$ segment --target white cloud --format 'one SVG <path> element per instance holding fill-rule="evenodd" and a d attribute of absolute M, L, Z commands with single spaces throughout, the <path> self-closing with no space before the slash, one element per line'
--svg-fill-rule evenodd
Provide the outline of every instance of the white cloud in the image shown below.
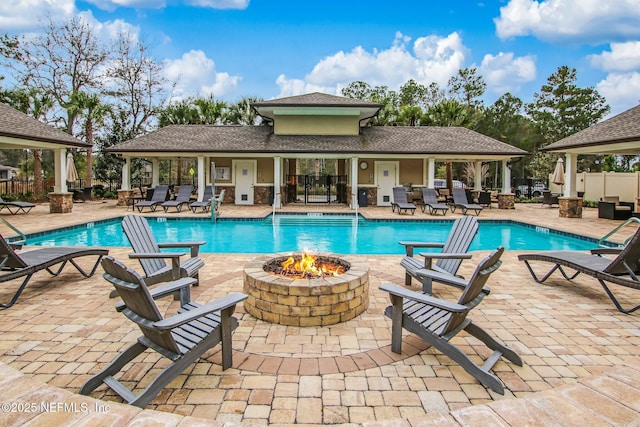
<path fill-rule="evenodd" d="M 546 41 L 562 40 L 573 41 L 600 42 L 613 37 L 631 37 L 640 35 L 640 26 L 638 22 L 640 18 L 640 0 L 617 0 L 613 1 L 591 0 L 510 0 L 508 4 L 500 9 L 500 17 L 494 19 L 497 35 L 502 39 L 513 37 L 531 35 Z"/>
<path fill-rule="evenodd" d="M 165 75 L 168 80 L 177 82 L 173 94 L 173 99 L 181 99 L 193 96 L 203 96 L 214 95 L 218 97 L 226 95 L 237 87 L 241 77 L 237 76 L 232 76 L 224 72 L 216 72 L 214 60 L 206 57 L 206 55 L 202 50 L 192 50 L 183 54 L 180 59 L 170 60 L 165 60 L 165 65 L 164 67 Z"/>
<path fill-rule="evenodd" d="M 396 34 L 394 41 L 389 49 L 368 51 L 359 45 L 348 52 L 340 51 L 323 59 L 302 79 L 291 79 L 282 74 L 277 78 L 276 82 L 280 88 L 280 97 L 315 91 L 339 94 L 341 88 L 353 81 L 362 80 L 373 86 L 385 85 L 396 90 L 411 78 L 425 85 L 435 82 L 443 86 L 447 84 L 448 79 L 463 67 L 470 52 L 463 44 L 458 34 L 454 32 L 447 37 L 431 36 L 418 38 L 413 44 L 413 55 L 407 48 L 410 38 L 400 33 Z"/>
<path fill-rule="evenodd" d="M 164 8 L 166 4 L 165 0 L 85 0 L 92 4 L 101 9 L 108 11 L 113 11 L 119 7 L 138 8 L 159 9 Z"/>
<path fill-rule="evenodd" d="M 479 68 L 479 72 L 483 77 L 490 91 L 499 94 L 503 94 L 507 92 L 517 92 L 520 88 L 521 84 L 534 81 L 536 77 L 536 70 L 535 57 L 531 56 L 526 56 L 514 58 L 514 54 L 500 52 L 495 56 L 490 54 L 486 54 L 483 59 Z"/>
<path fill-rule="evenodd" d="M 637 105 L 640 101 L 640 72 L 631 72 L 627 73 L 612 73 L 607 76 L 605 80 L 600 81 L 596 86 L 597 91 L 606 98 L 607 102 L 611 107 L 611 114 L 617 114 L 633 106 Z"/>
<path fill-rule="evenodd" d="M 91 27 L 97 37 L 108 43 L 119 38 L 121 34 L 126 34 L 130 37 L 132 41 L 136 41 L 140 33 L 140 28 L 129 23 L 121 19 L 117 19 L 113 21 L 99 22 L 101 21 L 96 20 L 91 11 L 78 12 L 78 16 Z"/>
<path fill-rule="evenodd" d="M 186 0 L 186 3 L 193 6 L 213 8 L 214 9 L 238 9 L 242 10 L 247 8 L 249 4 L 250 0 Z"/>
<path fill-rule="evenodd" d="M 640 41 L 632 41 L 624 43 L 610 43 L 610 52 L 604 51 L 598 55 L 590 55 L 589 58 L 591 66 L 607 71 L 632 71 L 640 68 Z"/>
<path fill-rule="evenodd" d="M 74 0 L 2 0 L 0 3 L 0 26 L 3 32 L 8 30 L 13 31 L 20 31 L 36 29 L 40 26 L 37 16 L 42 17 L 48 16 L 55 21 L 68 18 L 76 11 Z M 38 15 L 34 18 L 35 13 Z"/>

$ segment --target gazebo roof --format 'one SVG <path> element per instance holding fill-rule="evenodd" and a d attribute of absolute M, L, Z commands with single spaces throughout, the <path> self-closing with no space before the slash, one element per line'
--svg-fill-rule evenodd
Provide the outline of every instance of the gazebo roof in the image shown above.
<path fill-rule="evenodd" d="M 359 135 L 345 136 L 305 135 L 275 135 L 271 126 L 224 126 L 202 125 L 171 125 L 134 139 L 120 143 L 110 148 L 109 151 L 123 153 L 242 153 L 250 154 L 307 153 L 414 155 L 437 155 L 451 159 L 492 158 L 514 157 L 526 155 L 526 151 L 468 129 L 459 127 L 364 127 Z"/>
<path fill-rule="evenodd" d="M 5 104 L 0 103 L 0 148 L 9 149 L 32 148 L 40 148 L 45 149 L 65 147 L 80 147 L 84 148 L 89 147 L 89 145 L 66 133 L 49 125 L 43 123 Z"/>
<path fill-rule="evenodd" d="M 542 148 L 541 151 L 564 152 L 582 154 L 640 154 L 640 105 L 617 115 Z"/>

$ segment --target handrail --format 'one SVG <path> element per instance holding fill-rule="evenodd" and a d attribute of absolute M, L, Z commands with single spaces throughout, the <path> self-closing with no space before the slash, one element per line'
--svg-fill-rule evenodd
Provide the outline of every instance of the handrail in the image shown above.
<path fill-rule="evenodd" d="M 617 232 L 618 230 L 632 222 L 634 222 L 640 224 L 640 219 L 635 217 L 630 217 L 632 218 L 627 219 L 624 223 L 620 224 L 600 239 L 599 238 L 598 245 L 600 247 L 605 247 L 607 246 L 602 243 L 605 241 L 611 236 Z M 627 238 L 621 246 L 625 246 L 631 239 L 634 236 L 630 236 L 632 237 Z"/>
<path fill-rule="evenodd" d="M 16 241 L 11 243 L 16 243 L 21 244 L 23 245 L 27 243 L 27 238 L 25 234 L 11 224 L 5 219 L 1 216 L 0 215 L 0 220 L 12 230 L 19 235 L 22 239 L 23 240 Z"/>
<path fill-rule="evenodd" d="M 278 203 L 278 198 L 280 197 L 280 193 L 279 192 L 274 194 L 274 197 L 272 210 L 273 210 L 272 214 L 272 218 L 275 220 L 276 211 L 276 207 Z"/>

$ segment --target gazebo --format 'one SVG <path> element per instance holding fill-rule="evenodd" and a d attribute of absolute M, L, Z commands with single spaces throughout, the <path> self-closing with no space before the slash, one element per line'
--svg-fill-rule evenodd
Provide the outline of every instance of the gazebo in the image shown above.
<path fill-rule="evenodd" d="M 0 149 L 45 149 L 54 151 L 55 182 L 54 191 L 49 196 L 51 213 L 70 213 L 73 207 L 72 194 L 67 191 L 66 176 L 67 148 L 80 148 L 91 149 L 89 145 L 62 131 L 39 121 L 5 104 L 0 103 Z"/>

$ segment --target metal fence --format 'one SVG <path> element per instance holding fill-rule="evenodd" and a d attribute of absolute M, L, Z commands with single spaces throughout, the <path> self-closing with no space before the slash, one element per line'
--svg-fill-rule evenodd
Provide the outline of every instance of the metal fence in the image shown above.
<path fill-rule="evenodd" d="M 32 195 L 35 193 L 34 188 L 35 188 L 33 180 L 10 179 L 12 180 L 4 180 L 0 181 L 0 195 L 14 194 L 27 195 Z M 92 188 L 105 192 L 113 192 L 115 193 L 120 186 L 120 181 L 108 181 L 92 180 Z M 44 180 L 43 187 L 45 194 L 54 191 L 55 180 L 51 178 Z M 77 189 L 83 189 L 85 180 L 80 179 L 76 181 L 67 183 L 68 189 L 70 191 Z"/>

